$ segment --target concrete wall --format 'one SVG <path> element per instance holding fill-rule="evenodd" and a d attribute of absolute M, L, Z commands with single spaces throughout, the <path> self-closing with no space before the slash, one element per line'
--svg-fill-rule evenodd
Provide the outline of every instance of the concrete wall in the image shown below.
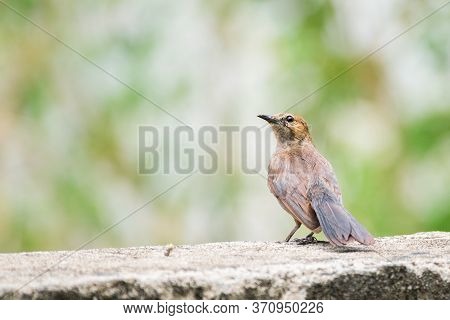
<path fill-rule="evenodd" d="M 0 299 L 157 299 L 378 299 L 450 299 L 450 233 L 434 232 L 402 236 L 377 238 L 375 246 L 367 247 L 354 244 L 345 248 L 335 248 L 327 243 L 304 245 L 268 242 L 234 242 L 176 246 L 170 251 L 166 246 L 152 246 L 132 248 L 102 249 L 60 252 L 42 252 L 7 254 L 0 254 Z"/>

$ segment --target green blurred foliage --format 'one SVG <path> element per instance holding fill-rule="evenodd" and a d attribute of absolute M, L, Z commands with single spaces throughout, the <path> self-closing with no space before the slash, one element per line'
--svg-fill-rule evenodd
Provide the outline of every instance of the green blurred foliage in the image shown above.
<path fill-rule="evenodd" d="M 138 175 L 138 125 L 175 126 L 180 124 L 150 103 L 147 97 L 191 125 L 261 125 L 254 115 L 267 112 L 281 112 L 303 97 L 309 96 L 290 109 L 302 115 L 310 122 L 315 143 L 335 167 L 347 208 L 377 236 L 435 230 L 450 231 L 450 112 L 448 82 L 450 75 L 449 9 L 445 9 L 424 22 L 373 56 L 345 72 L 354 63 L 433 10 L 434 3 L 416 2 L 400 6 L 398 1 L 376 4 L 365 1 L 274 1 L 192 1 L 74 2 L 69 5 L 56 1 L 23 1 L 7 2 L 17 10 L 66 44 L 60 42 L 5 6 L 0 4 L 0 93 L 2 98 L 0 121 L 0 251 L 63 249 L 76 248 L 149 201 L 150 205 L 87 245 L 91 247 L 239 240 L 281 240 L 291 228 L 292 222 L 269 193 L 261 176 L 244 174 L 238 171 L 231 175 L 219 171 L 214 175 L 196 175 L 166 193 L 160 194 L 183 176 L 174 174 Z M 219 146 L 219 167 L 223 167 L 229 149 Z M 111 75 L 130 85 L 132 89 L 116 81 Z"/>

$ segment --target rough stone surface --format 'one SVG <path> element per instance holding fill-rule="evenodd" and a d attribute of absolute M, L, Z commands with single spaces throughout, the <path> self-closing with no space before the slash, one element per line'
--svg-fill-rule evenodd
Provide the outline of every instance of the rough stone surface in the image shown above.
<path fill-rule="evenodd" d="M 290 243 L 260 242 L 236 242 L 175 246 L 166 257 L 167 247 L 162 246 L 110 249 L 100 249 L 60 252 L 43 252 L 0 254 L 0 298 L 9 299 L 220 299 L 450 299 L 450 232 L 434 232 L 402 236 L 377 238 L 375 246 L 365 247 L 355 244 L 342 249 L 333 247 L 326 242 L 302 246 Z"/>

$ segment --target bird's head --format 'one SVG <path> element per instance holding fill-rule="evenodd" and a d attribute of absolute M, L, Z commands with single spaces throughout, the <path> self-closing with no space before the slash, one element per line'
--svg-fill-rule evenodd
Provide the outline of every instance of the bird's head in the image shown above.
<path fill-rule="evenodd" d="M 300 116 L 294 115 L 287 113 L 280 113 L 271 116 L 267 115 L 258 115 L 258 117 L 266 121 L 270 124 L 278 142 L 283 144 L 284 143 L 299 141 L 302 141 L 306 139 L 311 139 L 309 131 L 308 125 L 304 119 Z"/>

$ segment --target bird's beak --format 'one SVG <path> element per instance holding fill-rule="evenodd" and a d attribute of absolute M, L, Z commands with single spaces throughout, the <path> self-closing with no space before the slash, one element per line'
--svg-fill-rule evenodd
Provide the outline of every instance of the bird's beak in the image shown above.
<path fill-rule="evenodd" d="M 258 115 L 257 117 L 261 118 L 261 119 L 265 120 L 270 123 L 278 123 L 278 120 L 271 116 L 265 115 Z"/>

